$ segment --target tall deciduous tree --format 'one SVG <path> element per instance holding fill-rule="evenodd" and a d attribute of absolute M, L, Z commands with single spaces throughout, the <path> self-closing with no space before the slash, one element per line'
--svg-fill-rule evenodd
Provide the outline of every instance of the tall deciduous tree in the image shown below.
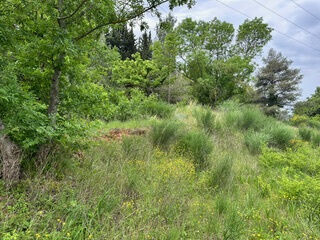
<path fill-rule="evenodd" d="M 215 19 L 209 22 L 197 21 L 187 18 L 180 23 L 176 30 L 181 39 L 181 43 L 179 47 L 179 56 L 183 61 L 182 68 L 187 77 L 192 80 L 193 92 L 194 96 L 202 103 L 214 105 L 236 95 L 242 95 L 250 88 L 249 81 L 251 80 L 250 75 L 254 69 L 252 64 L 253 58 L 261 52 L 263 47 L 271 38 L 271 33 L 272 29 L 265 24 L 261 18 L 256 18 L 251 21 L 247 20 L 240 26 L 236 34 L 232 24 Z"/>
<path fill-rule="evenodd" d="M 74 100 L 73 96 L 77 96 L 74 91 L 76 85 L 81 84 L 88 80 L 87 84 L 92 87 L 94 94 L 97 88 L 88 74 L 80 74 L 86 72 L 86 65 L 88 65 L 88 55 L 90 51 L 96 44 L 101 34 L 111 27 L 117 24 L 124 24 L 142 18 L 147 11 L 155 11 L 158 6 L 164 3 L 168 3 L 170 9 L 185 4 L 191 7 L 195 0 L 81 0 L 77 1 L 71 0 L 29 0 L 23 1 L 8 0 L 0 2 L 0 72 L 8 72 L 8 65 L 13 70 L 7 79 L 10 85 L 3 84 L 3 74 L 0 74 L 0 91 L 6 95 L 0 95 L 1 121 L 1 133 L 7 133 L 11 139 L 15 139 L 21 147 L 37 146 L 49 141 L 51 137 L 57 134 L 64 135 L 62 128 L 65 121 L 60 119 L 73 117 L 73 108 L 63 112 L 59 107 L 60 102 L 69 102 Z M 21 117 L 17 118 L 17 111 L 12 110 L 21 103 L 20 109 L 24 109 L 19 114 L 25 113 L 25 118 L 36 120 L 30 122 Z M 36 123 L 40 123 L 38 127 L 34 128 Z M 90 99 L 96 100 L 98 95 Z M 7 140 L 0 143 L 6 144 Z M 69 94 L 72 88 L 73 94 Z M 2 109 L 12 109 L 7 111 Z M 31 129 L 35 131 L 27 131 Z"/>
<path fill-rule="evenodd" d="M 300 70 L 295 68 L 290 68 L 293 62 L 271 48 L 267 57 L 262 59 L 265 65 L 259 71 L 257 75 L 257 79 L 256 86 L 259 97 L 258 101 L 266 107 L 272 115 L 276 115 L 278 111 L 286 106 L 291 106 L 296 100 L 300 94 L 298 85 L 303 77 L 300 73 Z"/>

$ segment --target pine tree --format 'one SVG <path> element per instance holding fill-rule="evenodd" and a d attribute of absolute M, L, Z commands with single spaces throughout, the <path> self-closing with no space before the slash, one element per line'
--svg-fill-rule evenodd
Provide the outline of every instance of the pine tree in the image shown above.
<path fill-rule="evenodd" d="M 142 35 L 139 42 L 139 51 L 141 55 L 142 59 L 146 60 L 150 60 L 152 57 L 152 52 L 151 48 L 152 42 L 151 32 L 149 32 L 149 34 L 145 31 Z"/>
<path fill-rule="evenodd" d="M 265 106 L 271 115 L 277 115 L 279 112 L 279 110 L 287 106 L 291 106 L 297 99 L 300 94 L 298 85 L 303 77 L 300 73 L 299 69 L 290 68 L 293 62 L 271 48 L 266 59 L 265 57 L 263 60 L 265 66 L 261 68 L 259 72 L 258 72 L 256 85 L 258 96 L 258 102 Z"/>
<path fill-rule="evenodd" d="M 123 26 L 116 28 L 112 29 L 111 32 L 106 34 L 106 43 L 113 48 L 113 47 L 117 47 L 122 59 L 123 60 L 128 59 L 126 58 L 132 59 L 132 55 L 136 53 L 137 51 L 135 36 L 133 30 L 132 26 L 130 31 L 129 32 L 127 25 L 123 25 Z"/>

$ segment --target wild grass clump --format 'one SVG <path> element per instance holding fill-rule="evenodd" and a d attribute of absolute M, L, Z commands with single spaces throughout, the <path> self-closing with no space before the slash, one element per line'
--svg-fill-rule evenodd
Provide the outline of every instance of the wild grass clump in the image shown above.
<path fill-rule="evenodd" d="M 167 103 L 160 101 L 148 101 L 144 103 L 142 107 L 142 112 L 145 114 L 143 115 L 156 116 L 159 118 L 169 118 L 173 115 L 174 109 L 174 107 Z"/>
<path fill-rule="evenodd" d="M 151 155 L 151 147 L 146 138 L 147 137 L 137 136 L 127 136 L 129 137 L 125 137 L 122 141 L 122 148 L 123 154 L 125 159 L 132 160 L 147 160 Z"/>
<path fill-rule="evenodd" d="M 272 125 L 270 131 L 270 142 L 269 142 L 271 146 L 277 147 L 281 149 L 284 149 L 290 145 L 291 139 L 292 141 L 295 137 L 295 130 L 290 127 L 283 124 L 274 124 L 276 125 Z"/>
<path fill-rule="evenodd" d="M 306 141 L 310 141 L 312 137 L 312 133 L 313 133 L 312 129 L 308 127 L 303 127 L 299 128 L 299 136 L 300 136 L 302 140 Z"/>
<path fill-rule="evenodd" d="M 189 157 L 193 160 L 196 167 L 201 169 L 205 168 L 208 164 L 208 159 L 213 149 L 212 143 L 209 136 L 204 133 L 200 131 L 191 131 L 181 136 L 177 143 L 176 150 L 187 157 Z"/>
<path fill-rule="evenodd" d="M 182 125 L 172 120 L 165 120 L 163 121 L 154 123 L 151 130 L 150 135 L 151 141 L 154 146 L 157 146 L 162 149 L 168 149 L 170 144 L 174 143 L 178 135 L 179 130 L 181 126 Z"/>
<path fill-rule="evenodd" d="M 247 106 L 243 108 L 239 119 L 238 120 L 238 127 L 243 130 L 253 129 L 254 130 L 258 130 L 264 127 L 265 121 L 266 123 L 267 118 L 260 110 L 252 106 Z"/>
<path fill-rule="evenodd" d="M 312 138 L 312 142 L 316 147 L 320 147 L 320 132 L 315 132 L 314 134 L 313 132 Z"/>
<path fill-rule="evenodd" d="M 269 142 L 270 137 L 269 135 L 263 132 L 258 132 L 250 131 L 246 133 L 245 132 L 244 138 L 245 144 L 248 148 L 251 153 L 256 154 L 262 153 L 261 152 L 263 145 L 267 145 L 268 140 Z"/>
<path fill-rule="evenodd" d="M 196 111 L 194 114 L 197 121 L 197 123 L 198 127 L 202 128 L 206 132 L 210 134 L 214 132 L 215 128 L 215 116 L 212 110 L 213 109 L 207 108 L 203 109 L 199 110 L 201 111 Z"/>
<path fill-rule="evenodd" d="M 219 160 L 210 172 L 209 179 L 209 186 L 213 188 L 217 188 L 219 189 L 228 186 L 231 181 L 232 177 L 232 173 L 233 161 L 232 157 L 228 156 L 226 156 Z"/>

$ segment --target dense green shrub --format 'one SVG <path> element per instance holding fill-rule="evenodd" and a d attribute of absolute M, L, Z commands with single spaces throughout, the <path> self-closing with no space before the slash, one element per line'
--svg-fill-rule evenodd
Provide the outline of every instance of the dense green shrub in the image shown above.
<path fill-rule="evenodd" d="M 266 145 L 270 137 L 269 135 L 263 132 L 258 132 L 250 131 L 246 133 L 245 133 L 244 137 L 245 141 L 245 143 L 251 153 L 256 154 L 260 153 L 262 149 L 263 146 Z"/>
<path fill-rule="evenodd" d="M 141 107 L 142 108 L 141 113 L 148 116 L 156 116 L 160 118 L 167 118 L 171 117 L 174 111 L 174 107 L 169 104 L 162 101 L 157 100 L 155 97 L 151 98 L 151 97 L 143 103 Z"/>
<path fill-rule="evenodd" d="M 180 124 L 172 120 L 166 120 L 159 122 L 155 122 L 152 126 L 152 128 L 150 134 L 151 141 L 154 146 L 157 146 L 164 149 L 168 149 L 169 145 L 175 141 L 179 132 Z"/>
<path fill-rule="evenodd" d="M 212 110 L 213 109 L 207 108 L 203 109 L 199 110 L 201 111 L 195 111 L 195 113 L 194 114 L 197 121 L 197 125 L 204 130 L 209 133 L 213 133 L 213 132 L 215 128 L 215 116 Z"/>
<path fill-rule="evenodd" d="M 311 128 L 306 127 L 302 127 L 300 128 L 299 129 L 299 134 L 302 140 L 306 141 L 310 141 L 312 137 L 312 132 L 313 132 Z"/>
<path fill-rule="evenodd" d="M 208 159 L 213 149 L 212 143 L 209 136 L 202 132 L 198 131 L 191 131 L 182 135 L 178 141 L 177 146 L 177 151 L 182 154 L 192 159 L 197 167 L 199 168 L 203 168 L 207 166 L 208 164 Z"/>
<path fill-rule="evenodd" d="M 260 159 L 265 166 L 270 167 L 289 167 L 309 175 L 313 176 L 319 174 L 320 168 L 320 148 L 313 148 L 311 144 L 306 143 L 302 143 L 302 144 L 293 148 L 289 148 L 285 151 L 281 151 L 268 148 L 265 148 Z"/>
<path fill-rule="evenodd" d="M 290 127 L 283 124 L 273 124 L 275 125 L 271 126 L 270 133 L 270 140 L 269 142 L 272 146 L 277 147 L 283 149 L 289 146 L 291 141 L 295 138 L 295 130 Z"/>

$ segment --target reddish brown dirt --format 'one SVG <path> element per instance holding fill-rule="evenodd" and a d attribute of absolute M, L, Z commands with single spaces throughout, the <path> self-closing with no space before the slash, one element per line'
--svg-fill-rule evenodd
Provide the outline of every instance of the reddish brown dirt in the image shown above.
<path fill-rule="evenodd" d="M 116 128 L 111 130 L 106 134 L 99 137 L 99 140 L 108 141 L 118 141 L 122 140 L 123 137 L 130 136 L 142 136 L 146 134 L 148 130 L 144 129 L 120 129 Z"/>

